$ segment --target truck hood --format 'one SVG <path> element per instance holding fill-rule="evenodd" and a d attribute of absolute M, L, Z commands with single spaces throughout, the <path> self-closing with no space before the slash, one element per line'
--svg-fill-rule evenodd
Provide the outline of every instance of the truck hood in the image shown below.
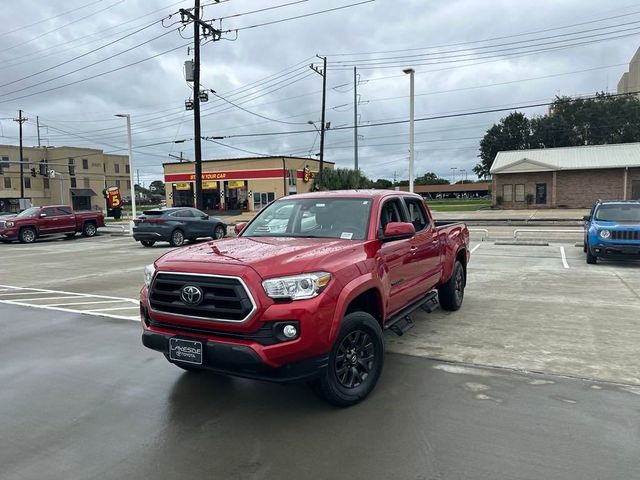
<path fill-rule="evenodd" d="M 172 270 L 188 270 L 188 262 L 213 263 L 232 265 L 243 265 L 251 267 L 262 277 L 289 275 L 306 272 L 328 270 L 330 260 L 338 258 L 344 263 L 344 257 L 351 252 L 360 251 L 365 242 L 327 238 L 255 237 L 240 237 L 208 242 L 174 250 L 159 258 L 156 263 L 158 268 L 165 266 Z"/>

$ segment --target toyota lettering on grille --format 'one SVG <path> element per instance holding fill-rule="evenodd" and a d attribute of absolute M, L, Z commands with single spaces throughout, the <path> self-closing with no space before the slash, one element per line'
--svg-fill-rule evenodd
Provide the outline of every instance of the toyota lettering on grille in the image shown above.
<path fill-rule="evenodd" d="M 191 285 L 187 285 L 181 288 L 180 296 L 181 300 L 186 304 L 195 306 L 201 303 L 204 297 L 203 291 L 199 287 Z"/>

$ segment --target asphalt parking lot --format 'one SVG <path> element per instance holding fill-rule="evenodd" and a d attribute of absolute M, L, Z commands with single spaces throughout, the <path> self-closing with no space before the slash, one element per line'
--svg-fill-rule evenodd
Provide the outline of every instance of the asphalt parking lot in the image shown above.
<path fill-rule="evenodd" d="M 465 301 L 462 310 L 452 313 L 439 311 L 429 314 L 419 311 L 414 315 L 415 327 L 402 337 L 387 334 L 387 347 L 389 351 L 434 359 L 563 375 L 640 386 L 640 365 L 637 361 L 637 347 L 640 343 L 640 263 L 601 262 L 597 265 L 586 265 L 582 250 L 572 242 L 551 243 L 546 246 L 496 245 L 490 241 L 474 241 Z M 168 244 L 158 244 L 152 248 L 145 248 L 128 237 L 103 235 L 95 238 L 49 239 L 30 245 L 0 245 L 0 285 L 0 303 L 10 303 L 133 320 L 137 319 L 137 297 L 142 281 L 142 268 L 169 249 Z"/>
<path fill-rule="evenodd" d="M 415 327 L 403 336 L 386 335 L 388 356 L 380 384 L 367 401 L 344 411 L 327 406 L 302 385 L 281 386 L 238 379 L 184 373 L 141 345 L 136 303 L 144 266 L 170 248 L 165 245 L 146 248 L 127 237 L 103 235 L 90 239 L 48 239 L 32 245 L 0 245 L 0 348 L 4 360 L 0 366 L 0 397 L 0 478 L 13 480 L 50 479 L 168 478 L 211 475 L 221 478 L 488 479 L 536 479 L 633 478 L 640 469 L 640 430 L 637 425 L 640 373 L 636 350 L 640 340 L 640 264 L 605 262 L 587 266 L 581 249 L 571 241 L 550 242 L 548 246 L 496 245 L 490 241 L 474 241 L 465 302 L 460 312 L 415 313 Z"/>

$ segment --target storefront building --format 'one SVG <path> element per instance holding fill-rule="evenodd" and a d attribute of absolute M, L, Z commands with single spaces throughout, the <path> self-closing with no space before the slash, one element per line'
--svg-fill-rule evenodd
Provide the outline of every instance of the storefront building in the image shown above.
<path fill-rule="evenodd" d="M 312 181 L 319 168 L 319 160 L 295 157 L 259 157 L 252 158 L 217 160 L 206 160 L 202 162 L 202 182 L 204 210 L 216 210 L 220 211 L 233 210 L 258 211 L 268 203 L 283 196 L 311 191 Z M 195 206 L 195 166 L 193 162 L 173 162 L 163 164 L 167 206 Z M 324 168 L 334 169 L 334 163 L 324 161 Z"/>
<path fill-rule="evenodd" d="M 107 209 L 102 192 L 106 187 L 119 187 L 122 197 L 129 197 L 131 193 L 128 156 L 104 154 L 103 150 L 73 147 L 23 147 L 23 171 L 20 175 L 20 156 L 19 147 L 14 145 L 0 145 L 0 211 L 17 212 L 29 206 L 39 206 L 57 204 L 70 205 L 76 210 Z M 21 200 L 21 182 L 23 195 Z"/>

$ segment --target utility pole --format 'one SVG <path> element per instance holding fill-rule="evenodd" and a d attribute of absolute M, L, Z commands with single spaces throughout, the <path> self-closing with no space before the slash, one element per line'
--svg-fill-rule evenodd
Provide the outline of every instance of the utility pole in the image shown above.
<path fill-rule="evenodd" d="M 324 165 L 324 152 L 325 130 L 325 123 L 326 101 L 326 76 L 327 58 L 317 55 L 315 56 L 323 60 L 323 68 L 321 69 L 311 64 L 310 68 L 317 73 L 322 76 L 323 80 L 322 112 L 321 117 L 320 145 L 320 155 L 319 166 L 320 180 Z"/>
<path fill-rule="evenodd" d="M 136 169 L 137 183 L 139 186 L 140 184 L 139 173 L 139 169 Z"/>
<path fill-rule="evenodd" d="M 38 145 L 39 149 L 41 147 L 40 130 L 39 120 L 39 116 L 36 117 L 37 127 L 37 133 Z"/>
<path fill-rule="evenodd" d="M 195 186 L 195 207 L 202 210 L 204 208 L 202 190 L 202 167 L 201 144 L 200 92 L 200 32 L 201 28 L 205 36 L 212 35 L 214 41 L 220 38 L 221 31 L 204 22 L 200 18 L 200 0 L 195 0 L 193 15 L 190 11 L 183 9 L 179 10 L 184 22 L 187 18 L 193 22 L 194 32 L 194 38 L 193 93 L 194 131 L 195 176 L 194 182 Z"/>
<path fill-rule="evenodd" d="M 354 66 L 354 170 L 358 172 L 358 118 L 357 109 L 358 105 L 357 88 L 357 67 Z"/>
<path fill-rule="evenodd" d="M 415 72 L 413 68 L 403 69 L 403 73 L 410 75 L 410 141 L 409 180 L 409 192 L 414 193 L 414 160 L 415 156 L 414 147 L 414 100 L 415 96 L 414 85 L 414 78 Z"/>
<path fill-rule="evenodd" d="M 18 119 L 13 120 L 19 123 L 19 144 L 20 166 L 20 199 L 24 199 L 24 174 L 23 151 L 23 133 L 22 124 L 28 120 L 28 119 L 22 116 L 22 111 L 20 108 Z"/>

